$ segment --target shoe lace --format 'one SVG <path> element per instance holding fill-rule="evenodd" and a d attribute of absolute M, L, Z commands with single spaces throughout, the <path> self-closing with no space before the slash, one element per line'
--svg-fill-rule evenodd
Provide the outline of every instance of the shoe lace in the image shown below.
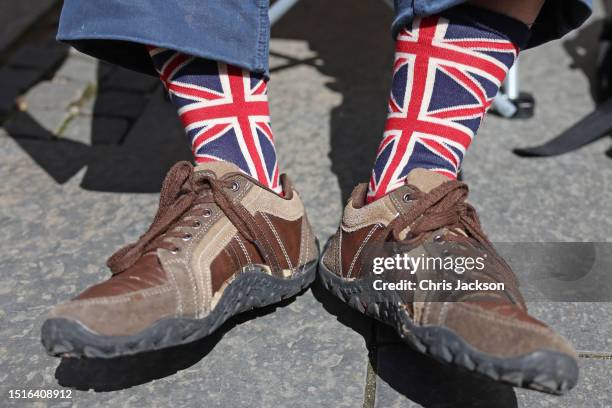
<path fill-rule="evenodd" d="M 257 235 L 252 217 L 244 207 L 232 203 L 224 189 L 232 188 L 233 181 L 221 180 L 204 173 L 194 173 L 192 165 L 188 162 L 179 162 L 172 167 L 164 180 L 160 194 L 159 207 L 152 223 L 149 228 L 136 242 L 126 245 L 114 253 L 107 261 L 107 265 L 114 275 L 122 272 L 129 268 L 145 253 L 160 248 L 176 250 L 176 246 L 167 239 L 186 235 L 178 227 L 194 225 L 188 222 L 195 217 L 204 214 L 207 210 L 204 204 L 216 203 L 241 234 L 249 241 L 254 243 L 262 253 L 264 259 L 268 258 L 268 253 L 256 240 Z"/>
<path fill-rule="evenodd" d="M 405 197 L 411 201 L 411 206 L 392 221 L 378 238 L 382 243 L 392 238 L 396 242 L 412 245 L 425 239 L 431 232 L 444 228 L 454 233 L 458 240 L 465 239 L 474 240 L 482 246 L 487 254 L 491 255 L 501 266 L 490 271 L 499 280 L 506 283 L 509 290 L 507 292 L 516 303 L 522 304 L 523 300 L 518 290 L 519 282 L 510 267 L 502 257 L 498 255 L 493 245 L 483 232 L 479 219 L 473 206 L 466 202 L 468 195 L 468 185 L 454 179 L 435 188 L 428 193 L 420 192 L 415 186 L 410 186 L 413 191 Z M 403 232 L 408 229 L 408 233 L 403 237 Z"/>

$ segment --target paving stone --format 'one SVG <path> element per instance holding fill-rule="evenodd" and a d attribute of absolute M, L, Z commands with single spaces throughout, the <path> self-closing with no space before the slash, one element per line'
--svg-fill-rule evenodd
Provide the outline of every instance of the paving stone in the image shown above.
<path fill-rule="evenodd" d="M 0 123 L 5 120 L 14 109 L 16 104 L 16 99 L 18 94 L 18 90 L 5 90 L 5 92 L 0 93 Z"/>
<path fill-rule="evenodd" d="M 5 92 L 0 94 L 0 124 L 15 107 L 15 97 L 13 92 L 9 93 Z"/>
<path fill-rule="evenodd" d="M 108 116 L 128 118 L 133 119 L 137 118 L 144 108 L 148 99 L 146 96 L 138 94 L 114 91 L 107 91 L 109 92 L 98 93 L 95 101 L 94 110 L 94 114 L 102 116 Z"/>
<path fill-rule="evenodd" d="M 0 2 L 0 52 L 2 52 L 17 39 L 37 20 L 50 10 L 52 6 L 59 2 L 56 0 L 22 0 L 14 2 Z"/>
<path fill-rule="evenodd" d="M 160 85 L 159 79 L 148 75 L 144 75 L 121 67 L 117 67 L 100 81 L 100 89 L 109 90 L 115 90 L 146 93 L 150 92 Z"/>
<path fill-rule="evenodd" d="M 96 93 L 85 100 L 81 101 L 78 108 L 79 114 L 86 116 L 90 116 L 94 115 L 94 111 L 96 103 L 97 93 L 96 91 Z"/>
<path fill-rule="evenodd" d="M 91 146 L 92 124 L 92 118 L 88 116 L 76 115 L 69 122 L 66 126 L 63 131 L 59 136 L 63 139 L 67 139 Z"/>
<path fill-rule="evenodd" d="M 87 54 L 85 54 L 72 47 L 69 47 L 68 53 L 70 57 L 92 62 L 93 63 L 98 64 L 100 61 L 93 57 Z"/>
<path fill-rule="evenodd" d="M 33 110 L 29 112 L 33 120 L 35 120 L 40 126 L 56 135 L 66 122 L 69 119 L 70 115 L 67 111 L 63 110 Z"/>
<path fill-rule="evenodd" d="M 104 61 L 98 61 L 98 84 L 100 87 L 100 83 L 103 82 L 104 78 L 111 74 L 115 71 L 122 68 Z"/>
<path fill-rule="evenodd" d="M 580 369 L 580 376 L 578 386 L 563 397 L 542 394 L 537 392 L 520 389 L 516 389 L 517 400 L 520 407 L 539 408 L 572 408 L 576 407 L 587 408 L 607 408 L 612 407 L 612 393 L 610 393 L 610 374 L 612 371 L 612 360 L 588 359 L 580 359 L 579 363 Z"/>
<path fill-rule="evenodd" d="M 97 63 L 93 60 L 74 57 L 71 56 L 64 62 L 55 75 L 56 78 L 63 78 L 68 80 L 85 84 L 95 84 L 97 77 Z"/>
<path fill-rule="evenodd" d="M 48 140 L 55 139 L 56 136 L 53 131 L 44 127 L 31 115 L 27 112 L 19 111 L 9 118 L 4 125 L 4 128 L 12 138 L 30 138 L 44 140 Z"/>
<path fill-rule="evenodd" d="M 13 110 L 16 98 L 35 83 L 42 77 L 41 71 L 25 69 L 16 69 L 5 67 L 0 67 L 0 122 L 10 112 Z"/>
<path fill-rule="evenodd" d="M 91 152 L 88 146 L 68 140 L 56 139 L 45 140 L 26 138 L 15 139 L 22 151 L 21 156 L 22 160 L 27 157 L 36 166 L 44 170 L 54 183 L 63 184 L 75 176 L 77 172 L 83 168 L 89 161 Z"/>
<path fill-rule="evenodd" d="M 62 133 L 61 137 L 83 143 L 89 145 L 118 145 L 126 134 L 129 127 L 129 121 L 118 118 L 94 117 L 78 115 L 71 120 Z"/>
<path fill-rule="evenodd" d="M 94 119 L 92 123 L 92 138 L 93 144 L 100 145 L 118 145 L 122 142 L 128 131 L 130 124 L 127 120 L 115 118 L 108 118 L 100 117 Z"/>
<path fill-rule="evenodd" d="M 43 77 L 40 71 L 32 69 L 18 69 L 7 67 L 0 67 L 0 93 L 2 94 L 7 93 L 13 95 L 19 94 L 27 89 Z"/>
<path fill-rule="evenodd" d="M 24 99 L 26 104 L 26 109 L 32 112 L 43 110 L 64 110 L 72 103 L 76 102 L 81 96 L 85 90 L 85 86 L 81 84 L 67 82 L 63 83 L 47 81 L 43 81 L 35 86 L 27 92 Z"/>
<path fill-rule="evenodd" d="M 57 66 L 66 56 L 68 51 L 67 46 L 61 43 L 54 42 L 46 45 L 26 45 L 18 49 L 8 60 L 7 65 L 14 68 L 36 69 L 44 73 Z"/>

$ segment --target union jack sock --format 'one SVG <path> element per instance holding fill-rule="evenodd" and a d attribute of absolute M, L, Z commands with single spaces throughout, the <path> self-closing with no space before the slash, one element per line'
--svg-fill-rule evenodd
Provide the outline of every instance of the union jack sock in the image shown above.
<path fill-rule="evenodd" d="M 280 194 L 283 190 L 279 183 L 279 174 L 273 136 L 270 124 L 266 81 L 264 77 L 225 63 L 198 58 L 168 49 L 149 46 L 148 51 L 173 104 L 177 107 L 179 115 L 191 144 L 196 163 L 203 163 L 213 161 L 224 161 L 233 163 L 245 173 L 256 179 L 263 185 Z"/>
<path fill-rule="evenodd" d="M 404 184 L 407 175 L 413 168 L 425 168 L 442 174 L 451 179 L 456 178 L 465 154 L 485 115 L 520 50 L 528 40 L 529 30 L 527 25 L 512 18 L 471 6 L 461 6 L 441 15 L 414 19 L 411 27 L 402 29 L 396 39 L 392 84 L 388 106 L 388 114 L 382 141 L 379 147 L 370 180 L 367 202 L 374 201 Z"/>

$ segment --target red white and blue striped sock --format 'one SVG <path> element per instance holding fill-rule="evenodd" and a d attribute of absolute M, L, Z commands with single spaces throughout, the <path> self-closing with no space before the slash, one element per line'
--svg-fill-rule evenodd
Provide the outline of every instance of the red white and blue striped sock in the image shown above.
<path fill-rule="evenodd" d="M 266 79 L 262 76 L 224 63 L 198 58 L 168 49 L 156 47 L 147 47 L 153 63 L 175 106 L 191 143 L 196 163 L 203 163 L 213 161 L 226 161 L 232 163 L 265 186 L 278 193 L 283 192 L 279 182 L 279 174 L 273 136 L 270 124 Z"/>
<path fill-rule="evenodd" d="M 528 40 L 529 28 L 523 23 L 506 16 L 471 6 L 461 6 L 441 15 L 415 19 L 411 27 L 401 30 L 396 39 L 392 86 L 389 101 L 388 114 L 382 142 L 379 147 L 369 185 L 368 202 L 373 201 L 404 185 L 407 174 L 414 168 L 425 168 L 442 174 L 451 179 L 456 178 L 465 154 L 485 115 L 521 48 Z"/>

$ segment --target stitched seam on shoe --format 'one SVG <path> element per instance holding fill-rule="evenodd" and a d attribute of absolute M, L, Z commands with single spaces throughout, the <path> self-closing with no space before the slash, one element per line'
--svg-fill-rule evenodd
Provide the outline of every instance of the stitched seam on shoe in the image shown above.
<path fill-rule="evenodd" d="M 304 229 L 304 219 L 302 219 L 300 233 L 300 239 L 299 254 L 296 267 L 294 272 L 298 272 L 300 270 L 300 266 L 302 266 L 304 258 L 304 253 L 307 249 L 308 248 L 304 246 L 306 241 L 305 236 L 307 236 L 308 232 Z"/>
<path fill-rule="evenodd" d="M 389 194 L 389 197 L 391 201 L 395 204 L 395 211 L 400 211 L 401 205 L 401 204 L 393 194 Z"/>
<path fill-rule="evenodd" d="M 70 304 L 86 305 L 91 304 L 113 304 L 125 302 L 132 300 L 131 298 L 135 295 L 143 296 L 141 297 L 145 298 L 162 294 L 171 291 L 173 288 L 167 285 L 161 288 L 148 289 L 110 297 L 105 297 L 89 299 L 77 300 L 66 303 L 63 305 Z"/>
<path fill-rule="evenodd" d="M 303 228 L 304 228 L 304 222 L 302 218 L 302 220 L 300 232 L 300 237 L 299 254 L 296 266 L 295 267 L 292 271 L 291 277 L 303 270 L 302 266 L 302 262 L 304 254 L 304 251 L 307 249 L 303 246 L 305 241 L 304 237 L 306 233 Z"/>
<path fill-rule="evenodd" d="M 184 262 L 184 267 L 186 268 L 188 276 L 193 288 L 193 295 L 194 307 L 196 312 L 196 316 L 200 316 L 199 298 L 202 296 L 198 296 L 198 292 L 196 278 L 193 274 L 190 267 L 186 259 Z"/>
<path fill-rule="evenodd" d="M 278 260 L 275 252 L 268 238 L 266 233 L 263 233 L 261 234 L 267 245 L 267 249 L 271 250 L 270 255 L 270 256 L 274 258 L 274 260 L 278 265 L 279 261 L 280 260 Z M 270 265 L 268 266 L 271 268 L 274 266 Z M 278 266 L 280 270 L 280 263 Z M 264 261 L 265 263 L 265 258 Z"/>
<path fill-rule="evenodd" d="M 249 265 L 253 263 L 243 243 L 241 238 L 237 235 L 236 234 L 235 238 L 242 250 L 245 255 L 247 261 Z"/>
<path fill-rule="evenodd" d="M 197 312 L 198 317 L 206 312 L 206 308 L 210 305 L 206 305 L 204 301 L 206 296 L 208 296 L 208 302 L 212 301 L 213 294 L 212 287 L 212 276 L 211 263 L 208 267 L 208 272 L 205 279 L 204 272 L 202 266 L 202 257 L 206 249 L 204 249 L 201 253 L 197 255 L 195 264 L 199 275 L 201 277 L 203 294 L 201 295 L 202 301 L 202 310 Z M 227 233 L 226 229 L 236 229 L 228 218 L 226 224 L 222 226 L 210 240 L 215 243 L 215 239 L 221 239 L 217 237 L 223 237 L 223 233 Z M 215 222 L 223 222 L 227 217 L 223 217 Z M 224 247 L 221 247 L 218 252 L 220 253 Z M 228 242 L 231 242 L 231 238 Z"/>
<path fill-rule="evenodd" d="M 176 292 L 177 300 L 177 305 L 175 309 L 175 313 L 179 316 L 182 316 L 183 312 L 182 296 L 181 295 L 173 269 L 173 265 L 169 265 L 169 271 L 168 271 L 172 281 L 172 284 Z"/>
<path fill-rule="evenodd" d="M 237 251 L 235 249 L 232 245 L 228 245 L 228 247 L 223 248 L 222 252 L 224 252 L 228 257 L 229 255 L 231 263 L 234 267 L 234 270 L 239 270 L 240 268 L 240 263 L 239 265 L 240 259 L 235 255 L 237 255 Z M 229 246 L 229 251 L 228 249 Z"/>
<path fill-rule="evenodd" d="M 423 307 L 424 310 L 421 317 L 421 324 L 428 322 L 431 308 L 431 303 L 429 302 L 425 303 L 425 301 Z M 434 323 L 432 324 L 438 324 L 436 323 L 438 322 Z"/>
<path fill-rule="evenodd" d="M 216 215 L 209 220 L 206 224 L 206 227 L 199 230 L 195 238 L 189 246 L 189 256 L 182 257 L 179 261 L 177 258 L 176 263 L 183 265 L 189 278 L 192 288 L 194 309 L 196 317 L 202 317 L 205 308 L 203 294 L 198 292 L 198 282 L 200 283 L 203 293 L 205 284 L 203 275 L 198 265 L 197 271 L 192 270 L 191 265 L 191 260 L 195 254 L 194 255 L 194 250 L 197 246 L 195 242 L 200 242 L 201 239 L 205 237 L 212 227 L 223 218 L 222 211 L 216 211 Z"/>
<path fill-rule="evenodd" d="M 448 307 L 449 303 L 448 302 L 444 302 L 442 305 L 440 312 L 440 321 L 444 322 L 446 319 L 448 312 Z"/>
<path fill-rule="evenodd" d="M 240 191 L 236 196 L 234 199 L 234 201 L 241 201 L 248 191 L 251 189 L 246 187 Z"/>
<path fill-rule="evenodd" d="M 231 252 L 230 256 L 232 257 L 233 263 L 237 263 L 237 268 L 240 269 L 242 260 L 241 255 L 241 249 L 236 247 L 233 242 L 233 241 L 235 237 L 229 242 L 228 246 L 231 251 Z M 223 250 L 229 253 L 230 251 L 227 251 L 227 247 Z M 247 260 L 245 257 L 245 262 L 247 262 Z"/>
<path fill-rule="evenodd" d="M 275 193 L 259 188 L 254 195 L 255 196 L 248 199 L 250 200 L 243 205 L 250 213 L 254 215 L 257 213 L 266 213 L 287 220 L 295 221 L 304 215 L 304 207 L 299 195 L 294 189 L 293 191 L 294 195 L 289 201 L 282 198 Z M 268 196 L 261 200 L 258 198 L 263 195 Z"/>
<path fill-rule="evenodd" d="M 343 272 L 342 251 L 342 240 L 343 232 L 342 225 L 340 225 L 339 230 L 338 254 L 338 256 L 336 262 L 338 262 L 338 264 L 339 276 L 342 277 L 343 276 Z"/>
<path fill-rule="evenodd" d="M 309 225 L 305 225 L 306 223 L 304 219 L 302 223 L 302 228 L 306 227 L 305 232 L 304 242 L 305 248 L 305 255 L 303 260 L 301 260 L 303 263 L 302 269 L 300 273 L 301 275 L 305 272 L 307 260 L 308 260 L 309 248 L 309 244 L 310 232 L 308 226 Z"/>
<path fill-rule="evenodd" d="M 376 230 L 379 228 L 379 224 L 375 224 L 369 232 L 355 254 L 353 258 L 347 274 L 347 278 L 350 278 L 351 276 L 354 265 L 362 250 L 367 243 L 374 232 Z"/>
<path fill-rule="evenodd" d="M 262 216 L 268 225 L 270 229 L 274 235 L 281 249 L 289 267 L 289 270 L 293 268 L 291 261 L 282 242 L 278 233 L 266 214 L 262 212 Z"/>
<path fill-rule="evenodd" d="M 385 206 L 392 212 L 396 212 L 396 218 L 399 213 L 400 209 L 396 207 L 400 207 L 401 209 L 401 203 L 398 201 L 397 201 L 396 197 L 391 194 L 389 196 L 391 201 L 393 201 L 396 205 L 397 206 L 390 205 L 392 204 L 387 201 L 384 202 Z"/>
<path fill-rule="evenodd" d="M 254 196 L 249 202 L 242 204 L 247 210 L 248 212 L 248 209 L 251 205 L 252 203 L 256 202 L 259 197 L 262 193 L 262 191 L 260 188 L 256 190 Z M 243 198 L 242 196 L 241 199 Z"/>

